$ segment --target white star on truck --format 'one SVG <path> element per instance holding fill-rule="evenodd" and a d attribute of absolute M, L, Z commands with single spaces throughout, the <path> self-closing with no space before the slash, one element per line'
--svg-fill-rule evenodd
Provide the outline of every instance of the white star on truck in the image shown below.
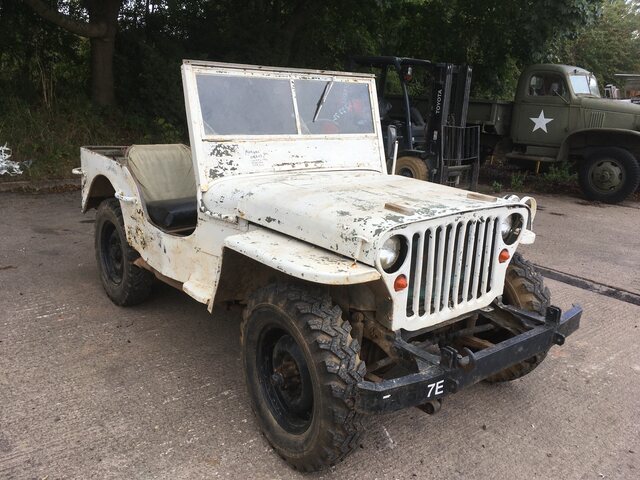
<path fill-rule="evenodd" d="M 530 120 L 534 122 L 534 126 L 533 131 L 534 132 L 539 129 L 541 129 L 546 133 L 548 133 L 547 128 L 547 124 L 554 120 L 555 119 L 549 118 L 545 118 L 543 109 L 538 117 L 530 117 Z"/>

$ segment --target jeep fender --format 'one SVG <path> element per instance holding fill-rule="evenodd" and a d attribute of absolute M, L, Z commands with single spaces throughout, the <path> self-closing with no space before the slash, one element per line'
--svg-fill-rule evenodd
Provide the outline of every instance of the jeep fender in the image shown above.
<path fill-rule="evenodd" d="M 587 150 L 594 147 L 599 147 L 614 146 L 627 149 L 640 160 L 640 132 L 626 129 L 600 128 L 595 129 L 594 128 L 576 130 L 566 137 L 560 147 L 557 160 L 562 161 L 568 160 L 570 154 L 576 150 L 581 151 Z"/>
<path fill-rule="evenodd" d="M 382 275 L 374 268 L 363 264 L 354 260 L 282 234 L 262 228 L 256 228 L 244 233 L 227 237 L 224 242 L 226 248 L 233 250 L 258 262 L 285 274 L 306 281 L 327 285 L 352 285 L 379 280 Z"/>

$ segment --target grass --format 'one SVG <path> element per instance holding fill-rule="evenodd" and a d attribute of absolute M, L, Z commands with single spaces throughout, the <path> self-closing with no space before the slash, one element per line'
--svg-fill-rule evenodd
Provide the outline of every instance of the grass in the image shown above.
<path fill-rule="evenodd" d="M 547 165 L 545 171 L 536 175 L 532 170 L 512 165 L 484 165 L 481 170 L 481 181 L 490 186 L 494 193 L 500 193 L 507 185 L 512 192 L 528 192 L 551 193 L 559 191 L 572 191 L 579 192 L 577 181 L 577 174 L 572 170 L 573 165 L 567 162 Z"/>

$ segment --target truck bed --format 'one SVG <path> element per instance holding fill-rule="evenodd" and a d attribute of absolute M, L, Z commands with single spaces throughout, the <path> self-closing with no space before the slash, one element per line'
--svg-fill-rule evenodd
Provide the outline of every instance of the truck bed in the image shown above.
<path fill-rule="evenodd" d="M 482 133 L 493 134 L 504 136 L 508 135 L 510 131 L 511 118 L 513 102 L 494 100 L 470 100 L 467 118 L 467 123 L 471 125 L 480 125 Z"/>

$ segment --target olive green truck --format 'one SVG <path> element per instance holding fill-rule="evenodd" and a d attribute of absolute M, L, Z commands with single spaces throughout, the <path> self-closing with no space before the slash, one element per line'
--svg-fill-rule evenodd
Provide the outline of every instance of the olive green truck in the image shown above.
<path fill-rule="evenodd" d="M 474 100 L 469 103 L 468 124 L 481 125 L 482 148 L 489 154 L 504 152 L 507 160 L 524 160 L 536 162 L 538 166 L 544 162 L 572 162 L 576 166 L 581 189 L 588 199 L 611 203 L 619 203 L 636 191 L 640 184 L 640 104 L 602 98 L 595 78 L 589 71 L 573 66 L 544 64 L 529 66 L 520 76 L 514 101 Z"/>

